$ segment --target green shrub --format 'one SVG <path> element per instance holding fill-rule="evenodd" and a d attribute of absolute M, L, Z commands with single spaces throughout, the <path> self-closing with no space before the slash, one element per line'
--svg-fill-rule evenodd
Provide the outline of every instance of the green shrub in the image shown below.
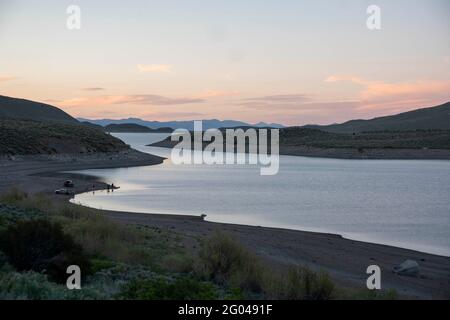
<path fill-rule="evenodd" d="M 240 288 L 234 287 L 235 288 L 230 288 L 223 298 L 223 300 L 243 300 L 245 299 L 245 295 Z"/>
<path fill-rule="evenodd" d="M 327 274 L 323 272 L 315 272 L 305 267 L 296 267 L 291 269 L 286 273 L 267 273 L 264 282 L 264 288 L 267 298 L 271 299 L 294 300 L 327 300 L 331 299 L 335 291 L 335 286 Z"/>
<path fill-rule="evenodd" d="M 91 266 L 91 270 L 92 274 L 94 274 L 102 270 L 109 269 L 114 267 L 117 265 L 113 261 L 104 259 L 91 259 L 90 262 Z"/>
<path fill-rule="evenodd" d="M 262 287 L 263 271 L 261 264 L 258 258 L 239 243 L 229 236 L 221 233 L 216 233 L 206 240 L 199 254 L 199 260 L 196 266 L 197 273 L 205 275 L 209 279 L 221 285 L 227 284 L 233 287 L 238 287 L 244 290 L 256 292 L 260 292 Z"/>
<path fill-rule="evenodd" d="M 286 293 L 288 299 L 319 300 L 326 300 L 330 299 L 334 289 L 334 285 L 327 274 L 323 272 L 314 272 L 305 267 L 300 267 L 298 268 L 290 269 L 287 278 L 287 284 L 288 284 Z"/>
<path fill-rule="evenodd" d="M 0 198 L 0 202 L 8 204 L 14 204 L 19 203 L 28 197 L 27 193 L 24 192 L 15 187 L 14 187 L 9 190 L 9 191 L 2 194 L 1 194 Z"/>
<path fill-rule="evenodd" d="M 398 295 L 397 291 L 393 289 L 385 290 L 377 290 L 359 289 L 355 289 L 347 288 L 344 290 L 340 290 L 340 298 L 347 300 L 394 300 L 398 299 Z"/>
<path fill-rule="evenodd" d="M 218 294 L 216 288 L 211 283 L 203 282 L 187 277 L 182 277 L 172 280 L 163 277 L 147 280 L 134 280 L 124 286 L 122 291 L 119 296 L 122 299 L 147 300 L 203 300 L 218 299 Z"/>
<path fill-rule="evenodd" d="M 166 242 L 162 243 L 161 239 L 149 239 L 151 231 L 147 230 L 145 232 L 133 226 L 122 225 L 100 215 L 91 215 L 77 219 L 73 219 L 57 216 L 53 218 L 64 225 L 64 230 L 74 238 L 76 242 L 80 244 L 87 253 L 98 258 L 111 260 L 125 263 L 136 264 L 150 265 L 161 258 L 164 254 L 169 252 Z M 157 243 L 157 248 L 152 247 Z"/>
<path fill-rule="evenodd" d="M 143 227 L 125 225 L 115 222 L 101 214 L 97 210 L 60 201 L 55 201 L 44 195 L 33 195 L 22 198 L 11 195 L 7 197 L 10 201 L 9 207 L 14 206 L 14 212 L 7 215 L 13 217 L 18 216 L 22 219 L 45 217 L 62 225 L 63 231 L 73 237 L 76 243 L 80 244 L 86 253 L 99 258 L 112 260 L 125 263 L 133 263 L 156 266 L 167 253 L 177 251 L 173 246 L 175 237 L 167 232 Z M 2 215 L 2 207 L 0 203 L 0 218 Z M 13 219 L 14 224 L 18 219 Z"/>
<path fill-rule="evenodd" d="M 63 300 L 68 299 L 72 300 L 87 299 L 107 299 L 112 298 L 103 290 L 98 290 L 90 286 L 82 286 L 83 290 L 68 290 L 66 286 L 57 284 L 48 280 L 46 275 L 30 271 L 25 273 L 11 272 L 0 272 L 0 300 Z M 100 287 L 97 283 L 96 287 Z"/>
<path fill-rule="evenodd" d="M 176 253 L 171 253 L 161 258 L 160 267 L 165 271 L 176 273 L 189 273 L 193 271 L 193 265 L 194 261 L 192 256 L 186 254 Z"/>
<path fill-rule="evenodd" d="M 13 225 L 10 225 L 0 236 L 0 248 L 7 256 L 10 263 L 19 271 L 26 271 L 31 270 L 48 274 L 51 279 L 58 282 L 65 282 L 67 277 L 66 270 L 69 265 L 78 265 L 81 269 L 83 275 L 88 274 L 90 269 L 89 262 L 82 249 L 70 236 L 64 233 L 61 225 L 40 219 L 38 220 L 20 221 Z"/>

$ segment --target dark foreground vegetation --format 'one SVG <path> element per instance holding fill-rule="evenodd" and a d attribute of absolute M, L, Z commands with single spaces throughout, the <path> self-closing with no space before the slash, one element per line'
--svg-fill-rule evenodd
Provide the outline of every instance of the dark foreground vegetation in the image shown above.
<path fill-rule="evenodd" d="M 185 248 L 179 235 L 156 228 L 118 224 L 104 217 L 93 210 L 63 202 L 53 202 L 45 196 L 30 196 L 16 189 L 0 197 L 0 299 L 316 299 L 383 299 L 396 297 L 394 292 L 374 293 L 363 290 L 344 289 L 334 284 L 326 273 L 312 271 L 302 266 L 293 266 L 288 270 L 275 270 L 226 234 L 217 233 L 206 239 L 199 239 L 199 249 L 192 252 Z M 82 290 L 68 290 L 65 285 L 66 269 L 69 264 L 79 265 L 83 273 Z"/>

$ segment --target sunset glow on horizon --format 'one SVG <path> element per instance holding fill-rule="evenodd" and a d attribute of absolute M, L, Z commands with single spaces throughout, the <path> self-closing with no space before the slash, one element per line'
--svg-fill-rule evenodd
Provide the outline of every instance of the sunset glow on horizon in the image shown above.
<path fill-rule="evenodd" d="M 0 94 L 44 102 L 61 108 L 73 116 L 94 119 L 107 118 L 116 119 L 133 117 L 160 121 L 206 119 L 230 119 L 256 123 L 261 121 L 289 125 L 326 124 L 355 119 L 366 119 L 450 102 L 450 2 L 446 0 L 422 0 L 374 1 L 381 9 L 382 30 L 369 30 L 366 26 L 367 8 L 373 1 L 357 0 L 335 1 L 326 0 L 308 1 L 147 1 L 116 2 L 79 0 L 69 1 L 43 0 L 37 8 L 22 0 L 0 0 Z M 81 8 L 81 30 L 68 30 L 66 8 L 75 4 Z"/>

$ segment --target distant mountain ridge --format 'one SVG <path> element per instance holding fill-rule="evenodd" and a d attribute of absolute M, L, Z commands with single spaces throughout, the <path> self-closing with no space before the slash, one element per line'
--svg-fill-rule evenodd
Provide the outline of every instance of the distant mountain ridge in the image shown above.
<path fill-rule="evenodd" d="M 450 130 L 450 102 L 434 107 L 419 109 L 390 116 L 386 116 L 367 120 L 352 120 L 341 124 L 323 125 L 312 125 L 302 126 L 305 128 L 317 129 L 329 132 L 338 133 L 356 133 L 363 132 L 386 131 L 400 131 L 423 130 Z"/>
<path fill-rule="evenodd" d="M 178 129 L 181 128 L 189 130 L 194 130 L 194 120 L 188 121 L 170 121 L 166 122 L 154 121 L 148 121 L 137 118 L 132 118 L 115 120 L 111 119 L 105 119 L 89 120 L 91 119 L 78 118 L 78 120 L 84 122 L 88 122 L 99 125 L 104 126 L 104 127 L 111 124 L 136 124 L 154 129 L 158 129 L 166 127 L 174 129 Z M 241 121 L 229 120 L 223 120 L 212 119 L 208 120 L 202 120 L 204 130 L 214 128 L 218 128 L 249 127 L 262 127 L 283 128 L 284 126 L 280 124 L 272 123 L 269 124 L 261 122 L 257 124 L 252 125 Z"/>
<path fill-rule="evenodd" d="M 55 122 L 70 123 L 74 124 L 79 122 L 77 120 L 65 112 L 53 106 L 46 104 L 23 99 L 14 98 L 5 96 L 0 96 L 0 118 L 9 119 L 31 120 L 38 121 L 50 121 Z"/>

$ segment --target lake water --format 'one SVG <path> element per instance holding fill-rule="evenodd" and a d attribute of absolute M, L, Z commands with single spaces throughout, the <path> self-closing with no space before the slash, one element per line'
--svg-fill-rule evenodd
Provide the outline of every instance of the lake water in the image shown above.
<path fill-rule="evenodd" d="M 364 160 L 343 160 L 280 156 L 280 172 L 274 176 L 260 176 L 257 166 L 237 166 L 175 165 L 168 159 L 161 165 L 132 168 L 87 170 L 81 172 L 100 177 L 105 181 L 122 187 L 113 193 L 99 192 L 76 195 L 74 202 L 97 208 L 150 213 L 200 215 L 207 214 L 207 220 L 212 221 L 335 233 L 352 239 L 392 245 L 443 255 L 450 256 L 450 161 Z M 149 143 L 162 140 L 167 134 L 117 134 L 115 135 L 138 150 L 170 158 L 170 150 L 144 146 Z"/>

